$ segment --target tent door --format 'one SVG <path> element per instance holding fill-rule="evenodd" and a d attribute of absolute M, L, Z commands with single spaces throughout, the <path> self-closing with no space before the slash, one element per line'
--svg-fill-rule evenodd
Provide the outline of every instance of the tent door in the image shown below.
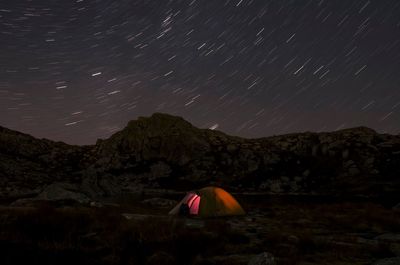
<path fill-rule="evenodd" d="M 199 195 L 195 194 L 188 200 L 188 205 L 190 210 L 190 214 L 193 215 L 198 215 L 199 210 L 200 202 L 201 197 Z"/>

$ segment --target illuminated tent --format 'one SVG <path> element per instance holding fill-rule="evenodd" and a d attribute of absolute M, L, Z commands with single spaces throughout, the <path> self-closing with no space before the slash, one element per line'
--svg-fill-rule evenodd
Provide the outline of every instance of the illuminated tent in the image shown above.
<path fill-rule="evenodd" d="M 214 187 L 208 187 L 195 191 L 188 192 L 179 204 L 172 209 L 169 213 L 171 215 L 185 215 L 203 217 L 232 216 L 237 215 L 244 215 L 245 212 L 238 202 L 229 193 L 224 190 L 220 188 Z"/>

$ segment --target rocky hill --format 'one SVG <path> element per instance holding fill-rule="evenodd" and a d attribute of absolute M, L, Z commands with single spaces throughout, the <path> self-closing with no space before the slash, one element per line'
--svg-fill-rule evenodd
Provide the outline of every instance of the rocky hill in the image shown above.
<path fill-rule="evenodd" d="M 0 197 L 20 197 L 38 193 L 48 185 L 61 182 L 73 185 L 91 196 L 119 194 L 123 192 L 135 192 L 143 188 L 156 188 L 185 190 L 208 185 L 219 185 L 233 190 L 265 192 L 279 194 L 307 194 L 385 196 L 396 195 L 400 190 L 400 136 L 377 133 L 370 129 L 362 127 L 327 133 L 302 133 L 255 139 L 246 139 L 227 135 L 221 132 L 196 128 L 182 118 L 158 113 L 148 117 L 129 122 L 126 128 L 105 140 L 100 140 L 93 146 L 71 146 L 63 143 L 37 139 L 21 133 L 0 127 Z"/>

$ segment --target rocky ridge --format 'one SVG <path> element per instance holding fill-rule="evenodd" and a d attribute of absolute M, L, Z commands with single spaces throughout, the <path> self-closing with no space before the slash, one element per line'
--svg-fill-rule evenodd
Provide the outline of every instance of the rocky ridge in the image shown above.
<path fill-rule="evenodd" d="M 31 136 L 0 127 L 0 196 L 19 198 L 41 193 L 48 185 L 59 182 L 76 185 L 87 195 L 91 197 L 133 192 L 146 188 L 186 190 L 207 185 L 219 185 L 235 191 L 263 192 L 278 194 L 304 194 L 382 196 L 395 196 L 400 190 L 400 136 L 377 133 L 371 129 L 362 127 L 327 133 L 301 133 L 254 139 L 246 139 L 227 135 L 222 132 L 196 128 L 182 118 L 156 112 L 150 118 L 143 117 L 131 122 L 121 131 L 104 140 L 98 140 L 96 144 L 91 146 L 73 146 L 44 139 L 37 139 Z"/>

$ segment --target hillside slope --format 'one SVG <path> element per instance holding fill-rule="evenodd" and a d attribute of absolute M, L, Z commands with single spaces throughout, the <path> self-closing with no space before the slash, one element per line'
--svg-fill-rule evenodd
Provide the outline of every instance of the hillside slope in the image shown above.
<path fill-rule="evenodd" d="M 149 117 L 129 122 L 126 128 L 105 140 L 99 140 L 95 145 L 80 147 L 39 139 L 0 127 L 0 192 L 3 197 L 12 196 L 19 196 L 40 191 L 45 186 L 54 182 L 66 182 L 79 184 L 85 190 L 93 194 L 104 195 L 135 191 L 145 188 L 190 189 L 207 185 L 218 185 L 234 190 L 268 192 L 282 194 L 299 194 L 360 195 L 368 196 L 385 195 L 394 195 L 400 191 L 400 136 L 381 134 L 364 127 L 349 129 L 328 133 L 302 133 L 255 139 L 247 139 L 230 136 L 220 132 L 196 128 L 182 118 L 164 114 L 157 113 Z"/>

